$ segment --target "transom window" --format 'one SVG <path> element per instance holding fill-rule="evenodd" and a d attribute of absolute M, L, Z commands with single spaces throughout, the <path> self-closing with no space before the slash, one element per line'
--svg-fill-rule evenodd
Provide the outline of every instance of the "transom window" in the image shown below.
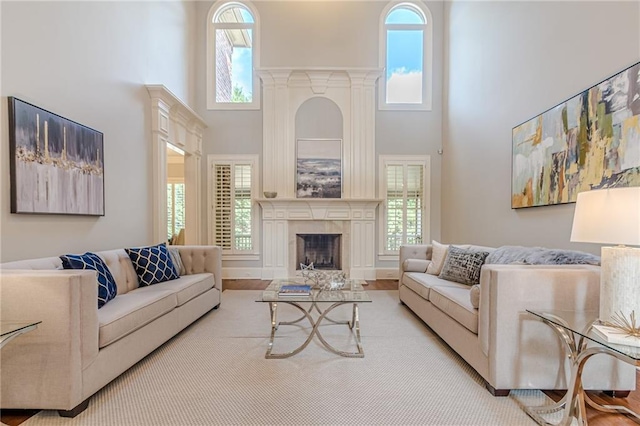
<path fill-rule="evenodd" d="M 385 73 L 381 81 L 379 105 L 380 109 L 419 110 L 431 110 L 432 52 L 432 28 L 430 12 L 421 2 L 404 2 L 391 4 L 385 9 L 381 18 L 380 61 L 380 66 L 385 68 Z"/>
<path fill-rule="evenodd" d="M 259 82 L 254 73 L 257 63 L 257 26 L 256 13 L 247 2 L 218 2 L 210 9 L 208 27 L 207 54 L 207 103 L 209 109 L 259 109 Z"/>

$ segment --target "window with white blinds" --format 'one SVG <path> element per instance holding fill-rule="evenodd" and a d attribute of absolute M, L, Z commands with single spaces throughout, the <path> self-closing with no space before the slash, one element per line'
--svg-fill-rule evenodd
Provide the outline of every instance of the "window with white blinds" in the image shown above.
<path fill-rule="evenodd" d="M 381 195 L 385 199 L 381 223 L 381 254 L 397 254 L 402 244 L 419 244 L 427 240 L 428 208 L 428 185 L 429 157 L 380 156 L 380 170 L 381 180 L 380 185 Z"/>
<path fill-rule="evenodd" d="M 256 188 L 257 160 L 254 156 L 237 156 L 229 157 L 209 156 L 209 169 L 211 202 L 210 217 L 210 243 L 221 247 L 223 251 L 223 256 L 240 256 L 250 254 L 257 254 L 256 227 L 256 208 L 254 204 L 252 191 Z"/>

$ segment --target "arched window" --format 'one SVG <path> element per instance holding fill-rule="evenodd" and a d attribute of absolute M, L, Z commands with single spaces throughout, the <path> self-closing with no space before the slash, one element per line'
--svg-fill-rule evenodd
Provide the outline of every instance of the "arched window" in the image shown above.
<path fill-rule="evenodd" d="M 380 67 L 385 69 L 379 92 L 379 109 L 418 110 L 430 110 L 432 97 L 432 29 L 433 25 L 430 11 L 422 2 L 416 1 L 392 3 L 387 6 L 381 15 L 380 28 Z"/>
<path fill-rule="evenodd" d="M 255 70 L 258 66 L 258 18 L 257 12 L 249 2 L 232 1 L 234 2 L 222 1 L 213 5 L 208 14 L 207 29 L 207 105 L 208 109 L 258 109 L 260 104 L 259 99 L 259 80 L 255 74 Z"/>

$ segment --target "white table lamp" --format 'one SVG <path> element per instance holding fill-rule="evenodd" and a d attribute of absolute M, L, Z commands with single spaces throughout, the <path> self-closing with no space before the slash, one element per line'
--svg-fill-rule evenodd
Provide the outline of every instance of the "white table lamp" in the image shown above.
<path fill-rule="evenodd" d="M 640 336 L 640 248 L 627 247 L 626 245 L 640 245 L 640 187 L 629 187 L 588 191 L 578 194 L 572 228 L 571 241 L 620 245 L 613 247 L 601 247 L 601 254 L 600 319 L 606 322 L 612 322 L 628 333 Z"/>

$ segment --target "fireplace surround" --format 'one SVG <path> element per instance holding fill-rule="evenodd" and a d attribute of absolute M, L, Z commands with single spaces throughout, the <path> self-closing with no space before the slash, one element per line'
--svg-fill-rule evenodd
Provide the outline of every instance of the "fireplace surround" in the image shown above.
<path fill-rule="evenodd" d="M 375 280 L 375 228 L 376 209 L 381 200 L 375 199 L 314 199 L 276 198 L 274 199 L 257 199 L 262 208 L 262 248 L 263 258 L 262 279 L 284 278 L 299 275 L 297 261 L 297 236 L 301 234 L 325 234 L 340 235 L 341 242 L 340 269 L 346 272 L 349 278 Z"/>

